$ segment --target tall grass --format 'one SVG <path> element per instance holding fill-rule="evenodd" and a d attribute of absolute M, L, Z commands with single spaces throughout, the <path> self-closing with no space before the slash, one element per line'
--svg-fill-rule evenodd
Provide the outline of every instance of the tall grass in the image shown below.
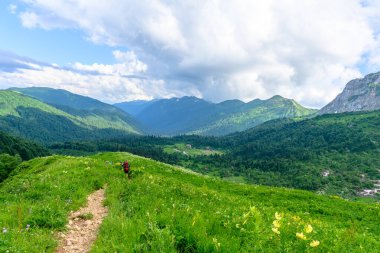
<path fill-rule="evenodd" d="M 213 178 L 201 176 L 151 160 L 124 153 L 106 153 L 90 157 L 78 158 L 58 156 L 33 160 L 18 167 L 18 174 L 3 183 L 0 187 L 0 227 L 6 228 L 7 232 L 0 234 L 0 252 L 53 252 L 56 246 L 57 232 L 64 230 L 68 212 L 83 205 L 89 193 L 107 184 L 105 204 L 109 206 L 109 213 L 102 225 L 97 239 L 91 252 L 314 252 L 380 252 L 379 205 L 354 203 L 335 197 L 319 196 L 309 192 L 231 183 Z M 130 181 L 114 163 L 125 159 L 129 160 L 132 167 L 133 175 Z M 114 165 L 105 162 L 112 161 Z M 28 223 L 30 228 L 26 229 Z"/>

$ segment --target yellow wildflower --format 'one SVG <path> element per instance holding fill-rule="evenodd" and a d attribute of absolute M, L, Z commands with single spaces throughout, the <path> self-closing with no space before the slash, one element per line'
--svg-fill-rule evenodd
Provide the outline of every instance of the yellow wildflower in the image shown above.
<path fill-rule="evenodd" d="M 297 222 L 301 220 L 299 216 L 293 216 L 292 219 Z"/>
<path fill-rule="evenodd" d="M 278 228 L 274 228 L 276 227 L 272 228 L 272 231 L 277 234 L 280 234 L 280 230 L 279 232 Z"/>
<path fill-rule="evenodd" d="M 276 220 L 281 220 L 283 217 L 283 215 L 277 212 L 276 211 L 275 216 Z"/>
<path fill-rule="evenodd" d="M 313 227 L 309 224 L 305 227 L 305 232 L 307 233 L 311 233 L 313 231 Z"/>
<path fill-rule="evenodd" d="M 301 232 L 302 233 L 296 233 L 296 237 L 303 240 L 307 240 L 306 236 Z"/>
<path fill-rule="evenodd" d="M 273 226 L 277 228 L 279 228 L 281 226 L 279 221 L 278 220 L 274 220 L 273 222 Z"/>
<path fill-rule="evenodd" d="M 311 247 L 316 247 L 321 243 L 317 240 L 313 240 L 310 244 Z"/>

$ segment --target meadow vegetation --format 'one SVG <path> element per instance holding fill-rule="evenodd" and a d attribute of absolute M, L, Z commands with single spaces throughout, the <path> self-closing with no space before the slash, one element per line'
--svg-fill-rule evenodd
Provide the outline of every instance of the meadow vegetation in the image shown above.
<path fill-rule="evenodd" d="M 126 153 L 103 153 L 86 157 L 54 156 L 34 159 L 20 164 L 10 177 L 0 184 L 0 219 L 0 252 L 53 252 L 57 245 L 57 232 L 65 230 L 69 211 L 78 209 L 85 204 L 86 196 L 97 189 L 106 186 L 106 200 L 104 204 L 109 207 L 109 213 L 101 226 L 100 233 L 90 252 L 380 252 L 380 247 L 378 223 L 380 216 L 380 205 L 355 203 L 336 197 L 321 196 L 306 191 L 231 183 L 216 178 L 198 175 L 190 171 Z M 122 173 L 121 167 L 116 163 L 126 159 L 130 161 L 133 173 L 130 180 Z"/>

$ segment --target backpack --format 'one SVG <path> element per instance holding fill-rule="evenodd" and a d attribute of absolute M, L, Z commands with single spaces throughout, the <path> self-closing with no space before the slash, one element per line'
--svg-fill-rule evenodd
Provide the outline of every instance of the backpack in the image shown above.
<path fill-rule="evenodd" d="M 124 172 L 127 173 L 129 172 L 130 166 L 128 162 L 126 160 L 122 165 L 124 169 Z"/>

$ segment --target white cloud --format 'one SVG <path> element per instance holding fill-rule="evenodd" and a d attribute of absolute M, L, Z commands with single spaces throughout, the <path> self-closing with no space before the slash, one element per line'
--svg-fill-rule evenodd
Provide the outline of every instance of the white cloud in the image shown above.
<path fill-rule="evenodd" d="M 91 65 L 87 65 L 79 63 L 74 63 L 73 67 L 78 70 L 85 71 L 94 72 L 98 74 L 109 75 L 121 76 L 132 75 L 138 74 L 146 72 L 148 66 L 144 63 L 139 60 L 133 51 L 122 52 L 120 51 L 114 51 L 113 54 L 115 58 L 120 63 L 114 64 L 101 64 L 95 63 Z"/>
<path fill-rule="evenodd" d="M 18 6 L 14 4 L 9 4 L 8 7 L 9 12 L 12 14 L 16 14 L 17 12 Z"/>
<path fill-rule="evenodd" d="M 88 65 L 74 64 L 77 69 L 94 71 L 104 74 L 118 75 L 123 72 L 140 71 L 155 80 L 165 80 L 165 85 L 161 86 L 163 93 L 178 95 L 185 90 L 215 100 L 238 98 L 248 100 L 258 97 L 265 98 L 277 94 L 298 99 L 305 105 L 322 106 L 336 96 L 351 78 L 361 76 L 360 69 L 376 66 L 380 68 L 379 59 L 380 43 L 378 35 L 380 31 L 380 5 L 378 0 L 315 0 L 303 1 L 295 0 L 269 1 L 237 0 L 184 0 L 180 1 L 162 0 L 107 0 L 79 0 L 75 1 L 55 0 L 24 0 L 28 7 L 26 11 L 20 15 L 22 22 L 26 27 L 37 27 L 48 29 L 70 27 L 82 29 L 88 38 L 97 43 L 127 46 L 135 55 L 124 55 L 114 51 L 115 58 L 129 61 L 126 67 L 122 64 L 112 66 L 99 64 Z"/>
<path fill-rule="evenodd" d="M 136 55 L 130 51 L 128 52 L 114 51 L 115 58 L 119 61 L 115 64 L 94 64 L 88 65 L 80 63 L 76 63 L 69 67 L 61 67 L 56 64 L 45 64 L 34 61 L 30 59 L 0 51 L 0 59 L 4 59 L 0 64 L 0 88 L 37 86 L 42 87 L 62 88 L 72 92 L 93 97 L 111 103 L 121 101 L 141 99 L 151 99 L 155 97 L 170 97 L 175 95 L 166 91 L 165 85 L 165 81 L 157 79 L 153 79 L 142 76 L 147 68 L 146 64 L 137 59 Z"/>

